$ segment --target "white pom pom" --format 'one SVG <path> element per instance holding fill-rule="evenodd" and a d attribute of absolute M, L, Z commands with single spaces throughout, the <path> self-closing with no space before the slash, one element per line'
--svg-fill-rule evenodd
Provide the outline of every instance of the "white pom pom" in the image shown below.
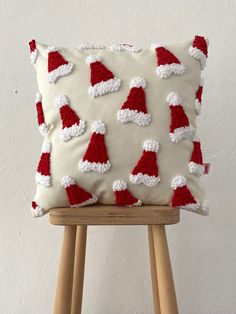
<path fill-rule="evenodd" d="M 182 101 L 181 98 L 178 93 L 174 92 L 171 92 L 167 97 L 166 102 L 167 100 L 168 104 L 175 106 L 176 105 L 180 105 Z"/>
<path fill-rule="evenodd" d="M 47 142 L 43 144 L 42 149 L 42 153 L 50 153 L 51 151 L 51 147 L 52 147 L 51 143 Z"/>
<path fill-rule="evenodd" d="M 72 177 L 68 176 L 64 176 L 61 180 L 61 185 L 65 187 L 66 188 L 72 185 L 75 185 L 75 181 Z"/>
<path fill-rule="evenodd" d="M 144 89 L 146 87 L 146 83 L 145 79 L 144 79 L 140 77 L 134 77 L 131 81 L 130 85 L 131 89 L 133 87 L 142 87 Z"/>
<path fill-rule="evenodd" d="M 53 46 L 49 47 L 46 49 L 47 54 L 48 53 L 58 51 L 59 49 Z"/>
<path fill-rule="evenodd" d="M 89 55 L 91 56 L 87 56 L 86 61 L 87 64 L 91 64 L 97 62 L 97 61 L 101 61 L 102 60 L 101 57 L 100 57 L 96 55 Z"/>
<path fill-rule="evenodd" d="M 42 100 L 42 96 L 40 92 L 37 92 L 36 95 L 35 99 L 35 103 L 41 102 Z"/>
<path fill-rule="evenodd" d="M 106 128 L 105 124 L 101 121 L 100 120 L 93 122 L 93 123 L 91 127 L 91 132 L 94 133 L 101 134 L 105 134 L 106 132 Z"/>
<path fill-rule="evenodd" d="M 56 97 L 55 104 L 56 108 L 59 109 L 65 105 L 69 105 L 70 103 L 69 104 L 69 99 L 64 95 L 60 95 Z"/>
<path fill-rule="evenodd" d="M 163 47 L 165 46 L 161 43 L 155 43 L 151 44 L 151 49 L 156 49 L 162 47 Z"/>
<path fill-rule="evenodd" d="M 176 188 L 185 186 L 187 181 L 185 177 L 183 176 L 176 176 L 172 181 L 171 187 L 175 190 Z"/>

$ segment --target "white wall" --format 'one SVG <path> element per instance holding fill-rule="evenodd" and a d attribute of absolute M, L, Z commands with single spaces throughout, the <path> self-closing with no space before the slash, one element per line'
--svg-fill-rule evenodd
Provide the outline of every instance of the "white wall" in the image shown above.
<path fill-rule="evenodd" d="M 169 1 L 139 0 L 61 1 L 18 0 L 12 1 L 0 0 L 0 129 L 1 148 L 0 155 L 0 310 L 1 314 L 37 314 L 52 313 L 52 308 L 62 232 L 62 228 L 53 226 L 48 223 L 48 216 L 37 220 L 31 218 L 30 203 L 34 193 L 34 170 L 41 145 L 41 140 L 36 125 L 34 102 L 36 87 L 35 73 L 29 62 L 27 42 L 34 37 L 39 41 L 51 44 L 73 46 L 82 42 L 110 43 L 117 42 L 133 43 L 142 46 L 147 46 L 154 41 L 178 41 L 191 38 L 196 34 L 207 34 L 210 39 L 209 59 L 205 75 L 204 111 L 198 121 L 205 148 L 206 161 L 211 161 L 211 174 L 205 178 L 212 210 L 209 217 L 202 217 L 186 212 L 182 213 L 180 224 L 167 228 L 179 306 L 181 314 L 236 314 L 236 252 L 235 248 L 236 200 L 235 186 L 236 182 L 236 139 L 235 66 L 236 46 L 235 42 L 236 24 L 236 2 L 228 0 L 185 0 Z M 146 227 L 89 227 L 83 314 L 153 314 Z"/>

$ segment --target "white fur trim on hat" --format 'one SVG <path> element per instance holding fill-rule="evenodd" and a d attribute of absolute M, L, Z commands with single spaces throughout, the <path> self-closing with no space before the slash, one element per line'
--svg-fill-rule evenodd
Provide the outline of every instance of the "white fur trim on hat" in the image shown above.
<path fill-rule="evenodd" d="M 192 139 L 193 137 L 193 130 L 191 126 L 188 126 L 184 127 L 176 128 L 173 133 L 170 133 L 170 137 L 172 141 L 172 142 L 177 143 L 185 139 Z"/>
<path fill-rule="evenodd" d="M 115 77 L 112 79 L 110 79 L 106 81 L 101 81 L 101 82 L 89 87 L 88 92 L 90 96 L 94 97 L 101 96 L 110 92 L 112 92 L 116 91 L 120 88 L 121 84 L 121 80 Z"/>
<path fill-rule="evenodd" d="M 149 187 L 157 186 L 160 181 L 160 177 L 158 176 L 159 177 L 154 176 L 150 176 L 146 174 L 139 173 L 134 175 L 132 174 L 130 174 L 130 179 L 131 183 L 136 184 L 143 184 Z"/>
<path fill-rule="evenodd" d="M 45 123 L 43 123 L 39 125 L 39 131 L 42 136 L 45 136 L 47 134 L 48 130 L 49 129 L 47 124 Z"/>
<path fill-rule="evenodd" d="M 136 77 L 132 78 L 132 79 L 130 83 L 130 87 L 132 88 L 133 87 L 142 87 L 144 89 L 146 86 L 147 85 L 146 80 L 140 77 Z"/>
<path fill-rule="evenodd" d="M 156 68 L 156 72 L 158 76 L 163 79 L 167 78 L 172 74 L 178 75 L 182 75 L 185 71 L 185 67 L 182 63 L 178 64 L 179 63 L 173 63 L 171 64 L 160 65 Z"/>
<path fill-rule="evenodd" d="M 72 177 L 68 176 L 63 176 L 65 177 L 62 177 L 61 181 L 61 185 L 65 188 L 70 187 L 68 186 L 74 185 L 76 184 L 74 179 Z"/>
<path fill-rule="evenodd" d="M 202 71 L 204 69 L 206 65 L 206 61 L 207 57 L 206 56 L 201 50 L 196 47 L 192 47 L 192 45 L 189 49 L 189 54 L 194 58 L 200 62 L 201 67 Z"/>
<path fill-rule="evenodd" d="M 48 73 L 48 79 L 49 83 L 50 83 L 54 84 L 60 76 L 61 77 L 66 76 L 72 72 L 74 66 L 73 64 L 69 62 L 70 63 L 64 64 L 60 66 L 54 70 Z"/>
<path fill-rule="evenodd" d="M 182 100 L 179 94 L 175 92 L 170 92 L 172 93 L 169 93 L 166 99 L 167 103 L 170 105 L 176 106 L 181 104 L 182 102 Z"/>
<path fill-rule="evenodd" d="M 105 49 L 106 47 L 106 45 L 100 44 L 93 44 L 87 43 L 83 43 L 79 45 L 78 44 L 77 49 L 81 51 L 85 50 L 100 49 Z"/>
<path fill-rule="evenodd" d="M 35 64 L 36 60 L 37 60 L 38 54 L 39 54 L 37 49 L 36 49 L 30 53 L 30 56 L 31 64 Z"/>
<path fill-rule="evenodd" d="M 98 199 L 96 195 L 92 194 L 92 197 L 85 201 L 81 203 L 72 205 L 70 207 L 74 208 L 78 208 L 94 204 L 96 203 Z"/>
<path fill-rule="evenodd" d="M 190 173 L 197 174 L 195 175 L 200 176 L 204 174 L 205 169 L 204 165 L 198 164 L 192 161 L 189 164 L 189 169 Z"/>
<path fill-rule="evenodd" d="M 105 123 L 100 120 L 96 120 L 98 121 L 94 121 L 91 126 L 91 131 L 92 133 L 101 134 L 106 134 L 106 128 Z"/>
<path fill-rule="evenodd" d="M 60 132 L 59 137 L 60 135 L 61 140 L 65 141 L 65 142 L 69 140 L 73 137 L 79 136 L 83 134 L 85 132 L 86 126 L 86 121 L 82 120 L 80 120 L 79 124 L 73 124 L 72 126 L 63 128 Z"/>
<path fill-rule="evenodd" d="M 112 189 L 113 187 L 113 191 L 122 191 L 127 189 L 127 183 L 124 181 L 120 179 L 113 182 L 113 184 Z"/>
<path fill-rule="evenodd" d="M 41 173 L 37 172 L 36 171 L 35 180 L 36 184 L 41 185 L 45 187 L 47 187 L 51 186 L 51 176 L 49 175 L 42 175 Z"/>
<path fill-rule="evenodd" d="M 135 123 L 140 126 L 146 126 L 150 124 L 151 120 L 151 114 L 149 113 L 138 112 L 138 110 L 133 110 L 129 109 L 125 108 L 127 109 L 122 109 L 117 112 L 117 120 L 122 123 L 134 122 Z"/>
<path fill-rule="evenodd" d="M 171 185 L 172 189 L 176 190 L 178 187 L 182 187 L 186 185 L 187 181 L 187 179 L 183 176 L 176 176 L 172 181 Z"/>
<path fill-rule="evenodd" d="M 102 59 L 100 56 L 96 55 L 90 55 L 88 56 L 87 56 L 86 60 L 86 64 L 90 64 L 94 63 L 98 61 L 100 62 Z"/>
<path fill-rule="evenodd" d="M 59 95 L 56 97 L 55 104 L 56 108 L 59 109 L 64 106 L 67 105 L 69 106 L 70 105 L 69 98 L 68 100 L 67 96 L 63 95 Z"/>
<path fill-rule="evenodd" d="M 114 44 L 110 46 L 110 49 L 114 52 L 125 52 L 134 53 L 138 53 L 143 50 L 142 49 L 136 46 L 125 44 Z"/>
<path fill-rule="evenodd" d="M 198 202 L 197 203 L 189 204 L 183 205 L 185 206 L 180 206 L 180 209 L 191 211 L 197 211 L 195 210 L 199 209 L 200 205 Z"/>
<path fill-rule="evenodd" d="M 92 171 L 100 173 L 107 173 L 111 166 L 111 164 L 109 160 L 105 163 L 95 162 L 90 162 L 86 160 L 81 159 L 79 162 L 79 170 L 84 173 L 85 172 L 90 172 Z"/>
<path fill-rule="evenodd" d="M 37 204 L 36 202 L 36 204 L 37 206 L 35 208 L 34 209 L 32 205 L 31 207 L 31 211 L 32 215 L 34 218 L 41 217 L 47 213 L 47 211 L 46 211 L 41 207 L 37 205 Z"/>
<path fill-rule="evenodd" d="M 51 151 L 52 146 L 51 143 L 47 142 L 45 142 L 42 146 L 42 153 L 50 153 Z"/>
<path fill-rule="evenodd" d="M 146 140 L 143 145 L 143 149 L 146 151 L 157 152 L 159 151 L 159 145 L 158 141 L 152 140 Z"/>

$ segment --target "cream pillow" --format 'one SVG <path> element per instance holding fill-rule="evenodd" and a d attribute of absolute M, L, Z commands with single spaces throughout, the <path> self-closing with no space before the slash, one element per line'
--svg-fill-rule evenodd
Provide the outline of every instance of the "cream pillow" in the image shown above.
<path fill-rule="evenodd" d="M 40 132 L 44 138 L 42 149 L 36 173 L 37 190 L 32 206 L 32 214 L 36 217 L 44 215 L 52 207 L 79 207 L 97 203 L 106 204 L 115 204 L 119 206 L 168 205 L 205 215 L 209 212 L 206 197 L 200 181 L 201 176 L 205 171 L 200 142 L 197 136 L 196 116 L 200 113 L 202 93 L 202 77 L 201 73 L 205 66 L 208 51 L 208 42 L 204 37 L 195 36 L 194 40 L 169 45 L 153 44 L 151 48 L 145 49 L 125 44 L 118 44 L 107 47 L 100 45 L 83 44 L 75 48 L 57 48 L 38 43 L 33 40 L 29 43 L 32 63 L 37 71 L 38 89 L 35 102 Z"/>

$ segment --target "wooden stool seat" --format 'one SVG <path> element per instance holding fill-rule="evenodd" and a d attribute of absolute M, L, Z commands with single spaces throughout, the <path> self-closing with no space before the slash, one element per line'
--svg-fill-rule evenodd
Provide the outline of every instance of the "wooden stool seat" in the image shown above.
<path fill-rule="evenodd" d="M 87 225 L 148 225 L 148 234 L 151 270 L 154 310 L 154 314 L 178 314 L 178 310 L 173 279 L 165 229 L 165 225 L 174 224 L 178 223 L 180 219 L 180 214 L 178 209 L 174 209 L 167 206 L 160 206 L 120 207 L 108 205 L 97 205 L 80 208 L 58 208 L 50 209 L 49 216 L 51 224 L 64 226 L 64 234 L 58 278 L 57 288 L 54 309 L 54 314 L 81 314 L 83 290 L 84 268 L 85 264 Z"/>

